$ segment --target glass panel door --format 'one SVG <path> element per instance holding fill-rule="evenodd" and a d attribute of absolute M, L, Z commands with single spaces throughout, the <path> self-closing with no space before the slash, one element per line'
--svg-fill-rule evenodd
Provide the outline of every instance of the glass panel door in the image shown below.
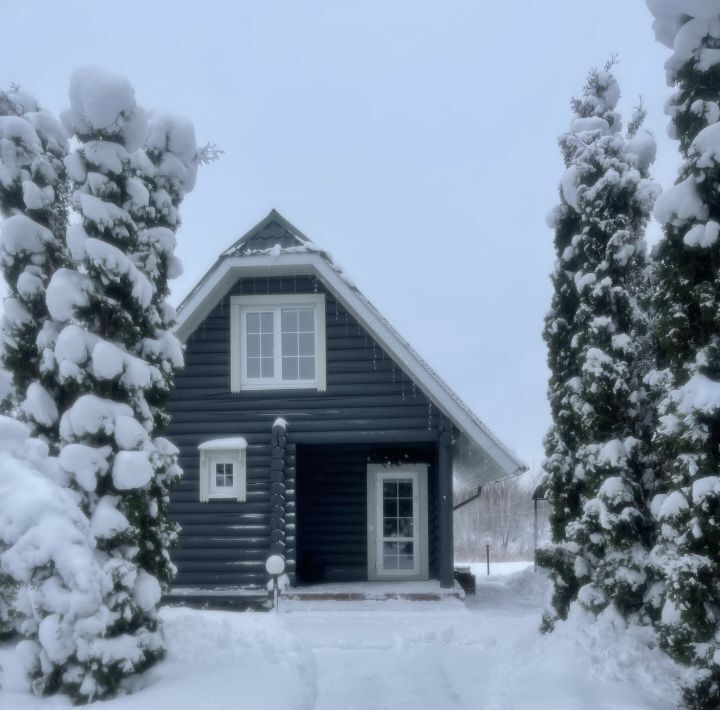
<path fill-rule="evenodd" d="M 414 473 L 379 474 L 376 483 L 376 516 L 378 573 L 389 576 L 416 575 L 419 571 L 419 517 L 418 474 Z"/>

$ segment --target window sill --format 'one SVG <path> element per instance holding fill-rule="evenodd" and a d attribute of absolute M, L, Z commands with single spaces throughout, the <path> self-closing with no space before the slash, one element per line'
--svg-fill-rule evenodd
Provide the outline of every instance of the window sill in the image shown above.
<path fill-rule="evenodd" d="M 310 383 L 306 382 L 299 383 L 288 382 L 284 382 L 280 383 L 252 384 L 241 384 L 238 392 L 249 391 L 278 390 L 296 390 L 301 389 L 321 391 L 316 381 Z"/>

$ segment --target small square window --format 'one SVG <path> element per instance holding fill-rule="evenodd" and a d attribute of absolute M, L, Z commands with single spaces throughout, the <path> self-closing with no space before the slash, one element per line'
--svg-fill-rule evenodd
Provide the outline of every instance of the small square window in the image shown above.
<path fill-rule="evenodd" d="M 234 485 L 233 480 L 233 463 L 215 463 L 215 485 L 216 489 L 232 489 Z"/>
<path fill-rule="evenodd" d="M 224 439 L 217 439 L 204 442 L 198 447 L 200 455 L 199 477 L 200 499 L 203 503 L 213 499 L 237 500 L 241 501 L 246 499 L 246 457 L 245 453 L 246 445 L 245 440 L 239 437 Z"/>

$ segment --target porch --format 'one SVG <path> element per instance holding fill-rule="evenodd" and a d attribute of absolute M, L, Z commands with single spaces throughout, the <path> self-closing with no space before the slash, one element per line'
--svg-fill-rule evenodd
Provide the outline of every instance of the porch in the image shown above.
<path fill-rule="evenodd" d="M 397 595 L 435 595 L 440 588 L 453 592 L 452 548 L 451 471 L 447 468 L 445 485 L 441 485 L 440 448 L 437 440 L 400 444 L 363 444 L 359 443 L 299 444 L 295 447 L 295 466 L 294 490 L 289 492 L 295 503 L 292 530 L 287 530 L 287 550 L 292 588 L 285 595 L 312 597 L 362 599 L 366 593 L 378 595 L 371 598 L 411 598 Z M 398 585 L 381 593 L 378 585 Z M 449 489 L 450 495 L 441 492 L 441 487 Z"/>

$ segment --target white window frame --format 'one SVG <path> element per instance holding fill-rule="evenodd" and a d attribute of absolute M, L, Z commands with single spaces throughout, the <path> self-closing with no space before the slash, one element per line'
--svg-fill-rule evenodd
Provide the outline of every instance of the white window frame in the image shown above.
<path fill-rule="evenodd" d="M 201 502 L 208 502 L 212 500 L 230 500 L 241 502 L 246 500 L 247 492 L 246 469 L 246 445 L 242 439 L 230 439 L 210 440 L 199 445 L 199 497 Z M 217 464 L 230 464 L 233 468 L 233 486 L 217 488 L 215 473 Z"/>
<path fill-rule="evenodd" d="M 367 464 L 367 529 L 368 579 L 372 581 L 429 580 L 428 531 L 428 494 L 427 490 L 428 468 L 427 464 Z M 412 480 L 414 493 L 414 524 L 413 537 L 415 556 L 415 569 L 399 570 L 384 570 L 381 550 L 382 540 L 382 481 L 396 478 Z"/>
<path fill-rule="evenodd" d="M 320 391 L 326 391 L 326 347 L 325 294 L 292 294 L 281 295 L 232 296 L 230 300 L 230 354 L 231 362 L 230 375 L 232 392 L 274 389 L 316 389 Z M 282 380 L 282 345 L 280 315 L 282 309 L 287 307 L 300 308 L 313 308 L 315 312 L 315 378 L 311 380 Z M 247 377 L 245 314 L 259 310 L 272 311 L 274 315 L 274 377 L 264 379 Z"/>

